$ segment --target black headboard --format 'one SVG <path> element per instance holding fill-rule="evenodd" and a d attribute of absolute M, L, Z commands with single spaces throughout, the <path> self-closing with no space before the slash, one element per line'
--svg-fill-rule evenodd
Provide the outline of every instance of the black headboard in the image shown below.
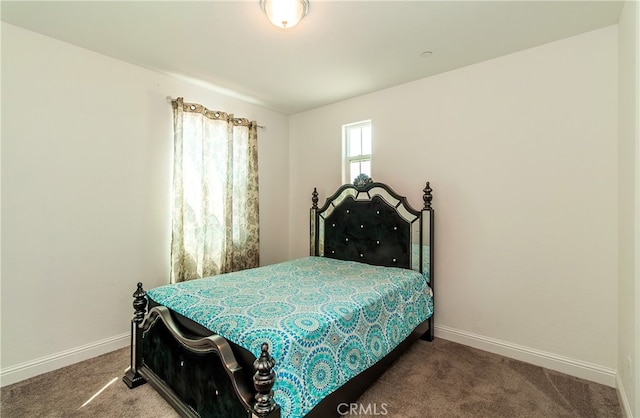
<path fill-rule="evenodd" d="M 375 265 L 399 267 L 413 269 L 427 274 L 430 279 L 432 275 L 433 219 L 433 210 L 431 206 L 432 190 L 428 182 L 423 192 L 424 206 L 422 210 L 417 210 L 410 206 L 406 198 L 398 194 L 386 184 L 374 182 L 366 176 L 359 176 L 354 183 L 341 186 L 333 195 L 328 198 L 322 207 L 318 208 L 318 194 L 315 188 L 312 197 L 310 254 L 350 261 L 357 261 Z"/>

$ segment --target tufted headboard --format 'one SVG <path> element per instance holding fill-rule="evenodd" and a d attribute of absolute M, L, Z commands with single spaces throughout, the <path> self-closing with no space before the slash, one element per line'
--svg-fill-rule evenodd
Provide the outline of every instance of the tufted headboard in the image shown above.
<path fill-rule="evenodd" d="M 315 188 L 312 195 L 310 254 L 351 261 L 357 261 L 375 265 L 409 268 L 424 273 L 428 278 L 432 278 L 433 228 L 432 190 L 427 182 L 423 192 L 424 208 L 419 211 L 410 206 L 405 197 L 397 194 L 387 184 L 374 182 L 368 177 L 361 175 L 351 184 L 342 185 L 333 195 L 328 198 L 322 207 L 318 207 L 318 194 Z"/>

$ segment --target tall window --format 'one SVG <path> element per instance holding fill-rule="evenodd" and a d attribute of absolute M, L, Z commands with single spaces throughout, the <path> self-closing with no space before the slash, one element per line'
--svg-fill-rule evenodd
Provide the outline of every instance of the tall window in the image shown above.
<path fill-rule="evenodd" d="M 343 183 L 350 183 L 360 174 L 365 174 L 371 177 L 372 137 L 371 120 L 351 124 L 343 125 Z"/>
<path fill-rule="evenodd" d="M 257 135 L 256 123 L 219 111 L 212 111 L 199 104 L 185 103 L 181 97 L 172 101 L 174 117 L 174 159 L 173 212 L 171 254 L 172 259 L 171 282 L 178 282 L 259 266 L 258 183 Z"/>

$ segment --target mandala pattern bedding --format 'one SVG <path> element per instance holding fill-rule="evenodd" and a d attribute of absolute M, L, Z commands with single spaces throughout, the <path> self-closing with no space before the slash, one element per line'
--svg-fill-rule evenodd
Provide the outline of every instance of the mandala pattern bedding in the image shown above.
<path fill-rule="evenodd" d="M 281 406 L 282 416 L 291 418 L 304 416 L 326 396 L 386 355 L 411 333 L 416 326 L 433 314 L 433 300 L 427 281 L 420 273 L 413 270 L 376 266 L 321 257 L 307 257 L 268 266 L 160 287 L 146 292 L 150 298 L 248 350 L 258 358 L 262 342 L 269 342 L 271 355 L 276 359 L 276 382 L 273 389 L 275 401 Z"/>

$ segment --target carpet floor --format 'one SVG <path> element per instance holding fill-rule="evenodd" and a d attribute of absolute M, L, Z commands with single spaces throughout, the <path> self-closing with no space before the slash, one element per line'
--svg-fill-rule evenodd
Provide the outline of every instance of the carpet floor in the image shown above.
<path fill-rule="evenodd" d="M 356 405 L 345 407 L 341 412 L 363 417 L 422 418 L 490 417 L 541 417 L 615 418 L 623 416 L 615 389 L 445 340 L 436 339 L 432 342 L 417 341 L 361 397 Z M 172 418 L 178 415 L 148 384 L 129 391 L 121 379 L 129 360 L 128 348 L 119 350 L 4 387 L 0 391 L 0 416 L 4 418 L 43 417 L 91 417 L 112 418 L 123 417 L 154 418 Z"/>

